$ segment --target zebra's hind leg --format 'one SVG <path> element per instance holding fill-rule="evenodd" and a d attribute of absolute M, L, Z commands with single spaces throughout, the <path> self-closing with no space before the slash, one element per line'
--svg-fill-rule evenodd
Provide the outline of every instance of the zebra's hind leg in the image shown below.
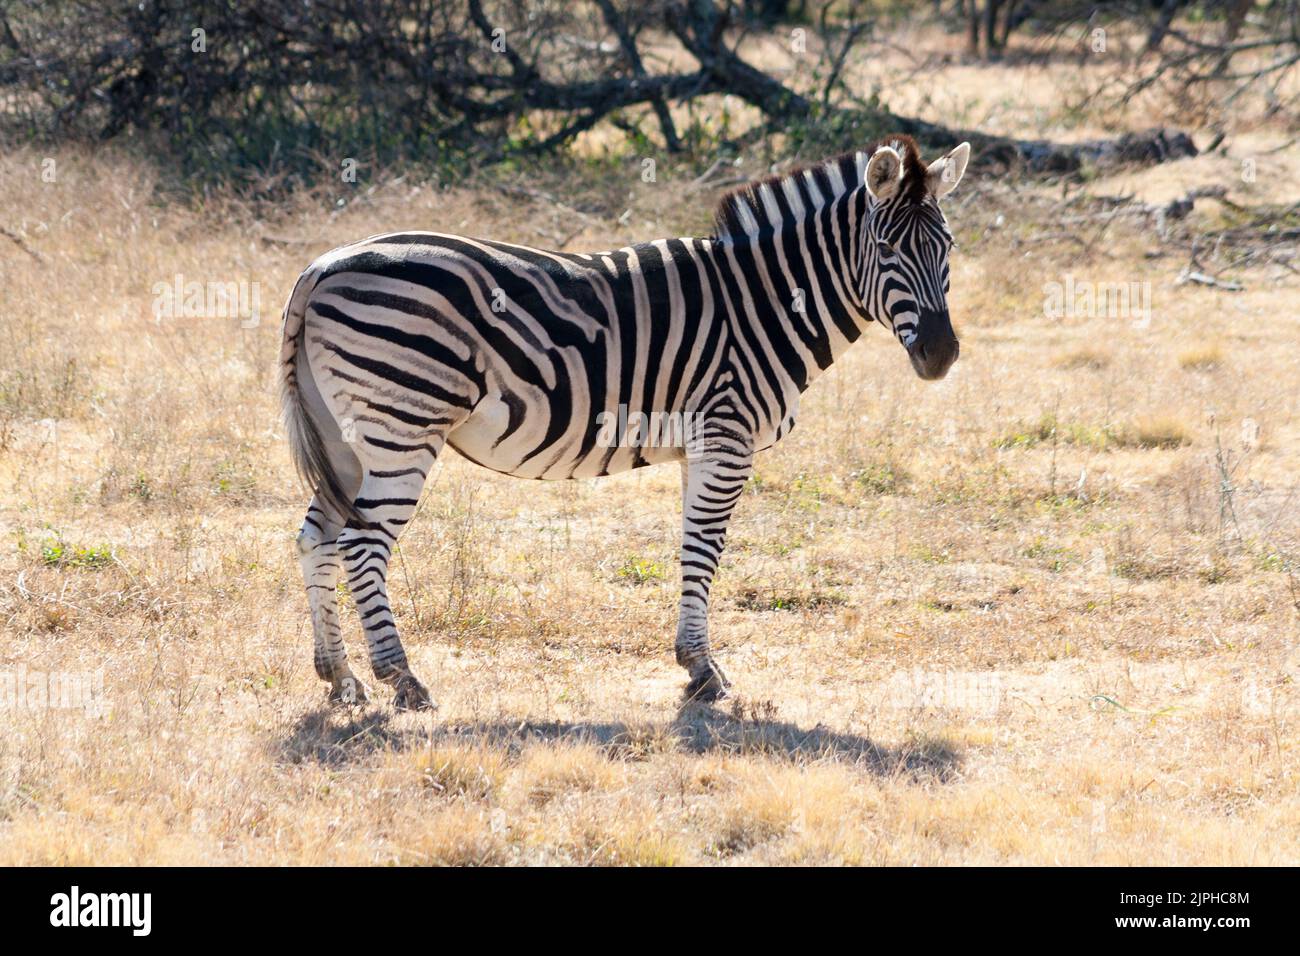
<path fill-rule="evenodd" d="M 391 471 L 367 471 L 354 504 L 365 524 L 351 520 L 338 537 L 350 591 L 356 604 L 366 638 L 372 670 L 376 679 L 395 688 L 394 707 L 406 710 L 427 710 L 436 707 L 425 687 L 412 673 L 396 625 L 386 586 L 388 567 L 394 546 L 415 511 L 428 468 L 412 467 Z"/>
<path fill-rule="evenodd" d="M 684 692 L 686 700 L 711 702 L 727 696 L 731 685 L 713 657 L 709 645 L 707 615 L 710 589 L 724 545 L 729 519 L 752 471 L 752 455 L 747 442 L 729 434 L 716 436 L 705 451 L 683 463 L 683 540 L 681 554 L 682 590 L 676 644 L 676 661 L 687 669 L 690 678 Z"/>
<path fill-rule="evenodd" d="M 301 565 L 310 606 L 313 631 L 315 669 L 319 677 L 330 683 L 329 701 L 341 704 L 359 704 L 368 701 L 368 691 L 365 685 L 355 677 L 348 663 L 338 615 L 337 585 L 341 571 L 337 539 L 343 525 L 328 513 L 316 497 L 312 499 L 297 540 Z"/>

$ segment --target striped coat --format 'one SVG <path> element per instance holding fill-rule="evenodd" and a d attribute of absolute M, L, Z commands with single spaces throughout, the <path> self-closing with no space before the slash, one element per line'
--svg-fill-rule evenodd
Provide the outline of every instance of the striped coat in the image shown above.
<path fill-rule="evenodd" d="M 892 329 L 923 378 L 941 376 L 958 354 L 946 308 L 948 231 L 936 200 L 959 180 L 969 152 L 964 145 L 927 167 L 911 141 L 898 136 L 888 143 L 746 187 L 722 200 L 715 237 L 656 240 L 602 253 L 574 254 L 436 233 L 394 233 L 341 247 L 317 259 L 300 277 L 286 305 L 280 369 L 285 415 L 295 462 L 316 493 L 298 540 L 314 625 L 316 668 L 339 702 L 360 701 L 367 693 L 349 667 L 339 631 L 335 586 L 344 572 L 359 607 L 375 676 L 396 687 L 399 707 L 430 707 L 429 693 L 410 671 L 386 593 L 387 562 L 434 463 L 447 445 L 483 467 L 523 478 L 564 479 L 600 476 L 671 461 L 683 463 L 682 595 L 676 649 L 689 674 L 688 696 L 710 700 L 726 692 L 728 683 L 708 649 L 706 607 L 730 514 L 752 469 L 753 455 L 780 440 L 792 427 L 800 393 L 875 321 Z"/>

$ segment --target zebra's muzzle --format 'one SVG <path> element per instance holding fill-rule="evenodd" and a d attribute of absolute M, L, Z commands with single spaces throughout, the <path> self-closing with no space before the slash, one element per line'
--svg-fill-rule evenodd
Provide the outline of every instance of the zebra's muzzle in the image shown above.
<path fill-rule="evenodd" d="M 921 315 L 917 335 L 908 350 L 909 357 L 918 376 L 924 380 L 941 380 L 959 356 L 960 346 L 946 312 L 926 312 Z"/>

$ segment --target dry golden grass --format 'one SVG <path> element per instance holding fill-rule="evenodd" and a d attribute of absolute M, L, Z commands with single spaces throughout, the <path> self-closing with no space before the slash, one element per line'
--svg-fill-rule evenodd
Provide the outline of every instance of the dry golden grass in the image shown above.
<path fill-rule="evenodd" d="M 114 153 L 59 153 L 57 182 L 41 182 L 39 153 L 14 150 L 0 161 L 0 199 L 23 246 L 2 236 L 5 295 L 0 310 L 0 672 L 102 672 L 108 713 L 10 707 L 0 752 L 0 863 L 222 863 L 605 864 L 1300 863 L 1296 730 L 1300 442 L 1294 275 L 1255 270 L 1236 296 L 1176 283 L 1177 263 L 1143 256 L 1151 237 L 1117 227 L 1093 248 L 1014 242 L 1043 225 L 1016 221 L 1022 198 L 974 174 L 949 212 L 960 241 L 950 295 L 963 356 L 946 382 L 922 384 L 884 333 L 872 334 L 806 396 L 798 429 L 760 462 L 737 516 L 715 594 L 713 639 L 741 697 L 719 711 L 678 707 L 682 674 L 673 662 L 679 476 L 673 467 L 562 486 L 513 481 L 447 456 L 394 562 L 392 595 L 413 664 L 442 705 L 436 716 L 394 714 L 383 690 L 368 709 L 330 710 L 312 669 L 308 618 L 292 544 L 304 507 L 277 423 L 272 374 L 280 304 L 300 269 L 323 249 L 383 230 L 426 227 L 583 250 L 708 228 L 708 201 L 675 187 L 671 166 L 644 184 L 634 160 L 601 173 L 620 207 L 574 214 L 474 184 L 446 192 L 392 180 L 336 197 L 302 195 L 267 221 L 227 199 L 200 206 L 163 202 L 147 166 Z M 1064 275 L 1151 282 L 1153 320 L 1045 317 L 1041 288 Z M 236 318 L 154 319 L 152 286 L 175 277 L 260 283 L 262 321 L 245 329 Z M 1104 194 L 1213 180 L 1224 158 L 1212 155 L 1094 184 Z M 980 95 L 1014 100 L 1026 80 L 1010 68 L 981 67 Z M 1295 145 L 1261 159 L 1261 178 L 1300 163 Z M 353 659 L 365 658 L 354 618 L 346 618 Z"/>
<path fill-rule="evenodd" d="M 1179 354 L 1178 361 L 1181 368 L 1190 371 L 1208 372 L 1216 370 L 1222 366 L 1224 361 L 1224 350 L 1217 344 L 1213 343 L 1193 347 Z"/>
<path fill-rule="evenodd" d="M 1110 363 L 1111 357 L 1106 351 L 1093 347 L 1083 346 L 1069 351 L 1056 357 L 1053 361 L 1054 367 L 1069 370 L 1083 370 L 1098 371 L 1107 367 Z"/>
<path fill-rule="evenodd" d="M 1174 449 L 1190 444 L 1192 440 L 1188 429 L 1181 420 L 1171 416 L 1142 417 L 1120 436 L 1120 443 L 1147 449 Z"/>

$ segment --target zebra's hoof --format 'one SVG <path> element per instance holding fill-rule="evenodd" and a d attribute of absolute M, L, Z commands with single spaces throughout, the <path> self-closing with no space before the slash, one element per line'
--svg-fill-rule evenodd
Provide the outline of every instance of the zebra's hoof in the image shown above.
<path fill-rule="evenodd" d="M 408 676 L 403 678 L 397 686 L 397 691 L 394 701 L 394 708 L 400 711 L 431 711 L 436 709 L 437 705 L 431 698 L 426 688 L 415 678 Z"/>
<path fill-rule="evenodd" d="M 366 685 L 355 677 L 346 677 L 333 684 L 328 694 L 329 702 L 336 705 L 353 706 L 368 703 L 370 699 L 369 690 Z"/>
<path fill-rule="evenodd" d="M 727 699 L 730 695 L 730 683 L 717 665 L 710 662 L 708 667 L 692 677 L 684 690 L 684 700 L 689 703 L 714 703 Z"/>

